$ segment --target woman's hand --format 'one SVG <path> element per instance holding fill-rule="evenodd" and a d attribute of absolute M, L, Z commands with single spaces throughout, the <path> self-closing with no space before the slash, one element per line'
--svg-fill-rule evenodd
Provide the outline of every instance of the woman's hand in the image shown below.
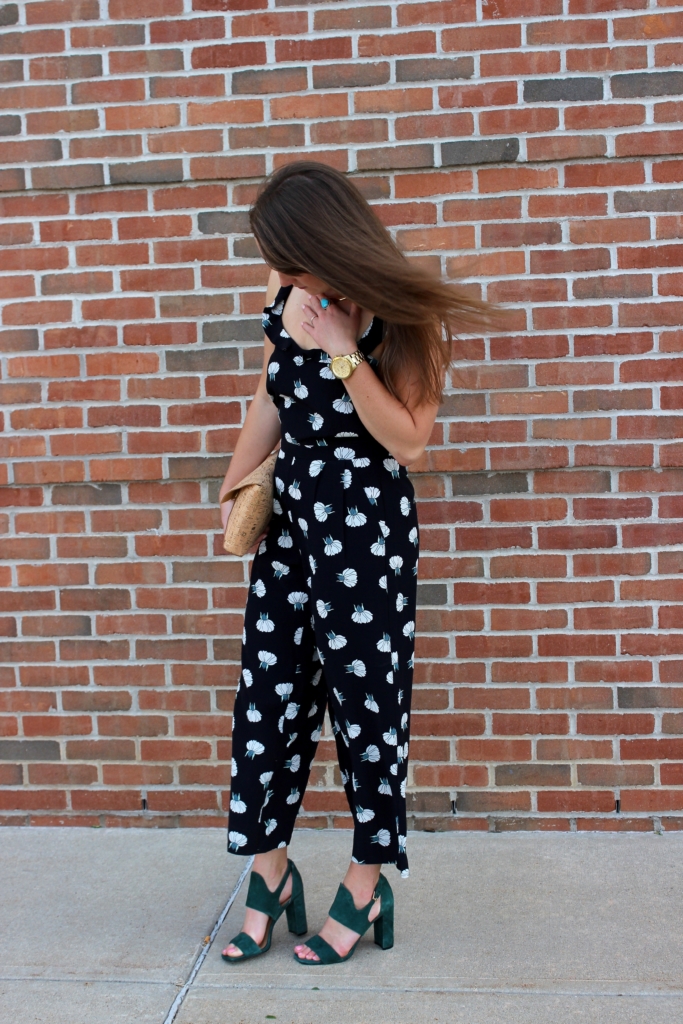
<path fill-rule="evenodd" d="M 307 318 L 301 322 L 302 329 L 315 341 L 317 346 L 332 357 L 349 354 L 357 350 L 357 336 L 360 323 L 361 308 L 353 302 L 348 313 L 332 300 L 324 309 L 318 296 L 310 296 L 308 303 L 302 303 L 302 310 Z"/>
<path fill-rule="evenodd" d="M 234 499 L 230 499 L 220 504 L 221 517 L 223 532 L 225 533 L 228 521 L 234 505 Z M 261 541 L 265 538 L 268 532 L 268 527 L 266 530 L 258 537 L 253 546 L 249 549 L 248 553 L 255 554 Z"/>
<path fill-rule="evenodd" d="M 224 533 L 225 532 L 230 514 L 234 505 L 234 499 L 230 499 L 220 504 L 221 520 Z"/>

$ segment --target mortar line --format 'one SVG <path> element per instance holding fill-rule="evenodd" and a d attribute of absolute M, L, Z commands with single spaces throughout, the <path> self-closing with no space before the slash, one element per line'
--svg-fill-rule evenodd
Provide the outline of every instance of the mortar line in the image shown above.
<path fill-rule="evenodd" d="M 197 957 L 186 982 L 176 996 L 162 1024 L 173 1024 L 183 1002 L 211 948 L 214 940 L 239 892 L 244 881 L 252 865 L 254 858 L 253 854 L 248 860 L 209 936 L 209 940 L 204 944 Z"/>

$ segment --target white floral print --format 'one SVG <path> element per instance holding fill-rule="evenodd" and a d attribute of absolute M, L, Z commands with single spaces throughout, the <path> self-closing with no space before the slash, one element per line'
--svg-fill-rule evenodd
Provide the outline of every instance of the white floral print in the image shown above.
<path fill-rule="evenodd" d="M 341 776 L 355 824 L 353 858 L 356 863 L 391 862 L 405 873 L 406 790 L 411 680 L 415 634 L 415 591 L 419 538 L 415 503 L 406 470 L 368 434 L 342 382 L 331 373 L 328 354 L 300 348 L 281 324 L 288 291 L 284 288 L 264 313 L 264 330 L 275 346 L 266 373 L 266 388 L 278 411 L 282 436 L 275 477 L 275 497 L 270 528 L 254 559 L 245 617 L 241 673 L 234 708 L 228 841 L 230 852 L 245 855 L 287 846 L 306 787 L 317 743 L 334 738 L 338 746 Z M 376 319 L 358 344 L 368 355 L 381 339 L 382 323 Z"/>

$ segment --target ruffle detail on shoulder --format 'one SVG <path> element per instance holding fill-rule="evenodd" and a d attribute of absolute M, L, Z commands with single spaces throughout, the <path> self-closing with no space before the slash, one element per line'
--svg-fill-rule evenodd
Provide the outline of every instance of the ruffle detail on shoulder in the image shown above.
<path fill-rule="evenodd" d="M 292 285 L 280 287 L 272 304 L 263 308 L 262 321 L 263 330 L 271 342 L 278 348 L 285 351 L 292 347 L 292 340 L 285 330 L 282 324 L 282 313 Z"/>

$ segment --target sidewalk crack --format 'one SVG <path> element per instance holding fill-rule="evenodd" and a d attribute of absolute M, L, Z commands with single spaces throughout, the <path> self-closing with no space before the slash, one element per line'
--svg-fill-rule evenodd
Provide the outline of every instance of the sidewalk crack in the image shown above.
<path fill-rule="evenodd" d="M 254 859 L 253 854 L 248 860 L 209 936 L 209 940 L 203 945 L 196 958 L 189 975 L 185 983 L 176 996 L 162 1024 L 173 1024 L 182 1004 L 211 948 L 213 942 L 228 914 L 252 865 Z"/>

